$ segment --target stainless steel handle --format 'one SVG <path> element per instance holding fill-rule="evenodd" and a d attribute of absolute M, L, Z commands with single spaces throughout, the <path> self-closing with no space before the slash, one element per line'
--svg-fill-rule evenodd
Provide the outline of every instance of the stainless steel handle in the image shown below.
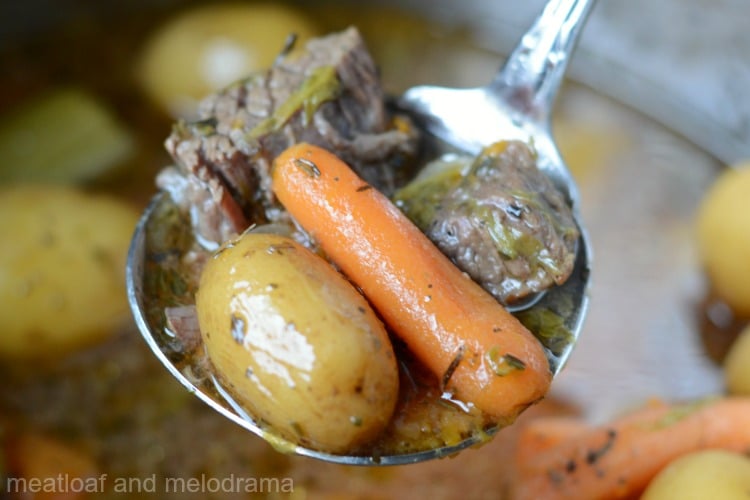
<path fill-rule="evenodd" d="M 548 120 L 552 105 L 565 73 L 566 68 L 586 20 L 596 0 L 550 0 L 532 26 L 521 39 L 489 86 L 490 90 L 502 96 L 518 112 L 540 121 Z"/>

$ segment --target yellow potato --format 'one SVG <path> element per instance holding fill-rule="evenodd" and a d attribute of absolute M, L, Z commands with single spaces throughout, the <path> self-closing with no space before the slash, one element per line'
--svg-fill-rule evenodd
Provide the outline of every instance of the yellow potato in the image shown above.
<path fill-rule="evenodd" d="M 744 395 L 750 396 L 750 326 L 746 326 L 740 334 L 733 344 L 724 361 L 724 373 L 727 389 L 731 394 Z"/>
<path fill-rule="evenodd" d="M 139 78 L 150 95 L 176 117 L 192 116 L 197 101 L 212 92 L 226 86 L 259 70 L 268 68 L 281 51 L 288 36 L 294 32 L 298 37 L 298 46 L 317 33 L 312 23 L 302 14 L 288 7 L 271 3 L 263 4 L 233 4 L 201 6 L 180 14 L 165 25 L 147 41 L 139 67 Z"/>
<path fill-rule="evenodd" d="M 210 259 L 203 271 L 196 299 L 199 324 L 208 355 L 219 376 L 238 400 L 287 439 L 314 448 L 335 453 L 348 451 L 375 438 L 391 419 L 398 393 L 398 373 L 394 354 L 385 329 L 361 294 L 323 259 L 287 237 L 269 234 L 248 233 L 235 241 L 229 242 Z"/>
<path fill-rule="evenodd" d="M 69 187 L 15 186 L 0 189 L 0 234 L 4 235 L 0 249 L 0 317 L 0 355 L 21 357 L 54 355 L 93 342 L 113 331 L 129 316 L 124 283 L 124 272 L 127 249 L 138 215 L 133 208 L 119 201 L 106 197 L 88 195 Z"/>
<path fill-rule="evenodd" d="M 747 500 L 750 495 L 750 458 L 740 454 L 721 450 L 707 450 L 686 455 L 674 461 L 660 472 L 651 482 L 642 496 L 640 500 L 707 500 Z"/>
<path fill-rule="evenodd" d="M 740 315 L 750 316 L 750 162 L 724 171 L 707 193 L 700 206 L 697 218 L 697 236 L 700 255 L 707 274 L 717 294 Z"/>

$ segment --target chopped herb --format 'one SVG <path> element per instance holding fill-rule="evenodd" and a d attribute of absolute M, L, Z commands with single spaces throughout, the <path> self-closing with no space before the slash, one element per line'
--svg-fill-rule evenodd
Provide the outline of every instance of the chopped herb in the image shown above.
<path fill-rule="evenodd" d="M 316 111 L 322 104 L 335 98 L 340 88 L 340 82 L 333 66 L 324 66 L 316 69 L 312 73 L 290 97 L 279 106 L 272 115 L 259 123 L 247 133 L 248 139 L 255 139 L 280 129 L 297 113 L 302 111 L 303 125 L 307 125 Z"/>
<path fill-rule="evenodd" d="M 215 117 L 211 117 L 206 119 L 192 122 L 189 123 L 190 128 L 194 131 L 195 134 L 201 136 L 206 137 L 215 134 L 218 123 L 217 119 Z"/>
<path fill-rule="evenodd" d="M 522 324 L 528 328 L 543 344 L 547 348 L 554 354 L 560 356 L 565 349 L 571 345 L 574 340 L 573 332 L 565 325 L 564 317 L 549 309 L 542 307 L 535 307 L 515 314 Z"/>
<path fill-rule="evenodd" d="M 498 346 L 494 346 L 485 354 L 485 358 L 488 362 L 493 372 L 498 376 L 505 376 L 515 371 L 525 370 L 525 363 L 518 358 L 508 353 L 500 355 Z"/>
<path fill-rule="evenodd" d="M 460 363 L 462 361 L 465 349 L 465 345 L 461 345 L 453 359 L 443 375 L 441 379 L 441 388 L 445 389 L 450 379 Z"/>
<path fill-rule="evenodd" d="M 613 429 L 609 429 L 607 432 L 607 441 L 600 448 L 588 451 L 586 455 L 586 461 L 588 465 L 593 465 L 603 456 L 611 449 L 617 436 L 617 432 Z"/>
<path fill-rule="evenodd" d="M 481 220 L 485 222 L 485 226 L 498 251 L 504 256 L 509 259 L 515 259 L 521 256 L 533 263 L 535 258 L 544 247 L 542 243 L 537 239 L 529 234 L 504 224 L 500 217 L 498 212 L 490 207 L 484 206 L 477 206 L 474 212 Z"/>
<path fill-rule="evenodd" d="M 516 203 L 515 203 L 508 205 L 505 210 L 510 215 L 516 218 L 520 218 L 522 216 L 524 209 L 524 207 Z"/>
<path fill-rule="evenodd" d="M 706 398 L 704 399 L 698 400 L 675 406 L 654 424 L 654 428 L 658 430 L 672 425 L 689 416 L 696 411 L 715 401 L 715 398 Z"/>
<path fill-rule="evenodd" d="M 427 164 L 417 178 L 397 192 L 394 197 L 395 203 L 414 223 L 424 231 L 431 223 L 440 207 L 440 202 L 444 199 L 448 192 L 457 186 L 463 178 L 463 171 L 471 164 L 471 156 L 463 156 L 456 158 L 452 157 L 439 159 Z"/>
<path fill-rule="evenodd" d="M 295 33 L 290 33 L 285 40 L 284 45 L 278 56 L 279 59 L 286 57 L 294 48 L 296 44 L 299 36 Z"/>
<path fill-rule="evenodd" d="M 298 158 L 294 160 L 294 165 L 298 168 L 305 172 L 308 176 L 312 178 L 319 177 L 321 173 L 318 167 L 312 161 L 302 158 Z"/>

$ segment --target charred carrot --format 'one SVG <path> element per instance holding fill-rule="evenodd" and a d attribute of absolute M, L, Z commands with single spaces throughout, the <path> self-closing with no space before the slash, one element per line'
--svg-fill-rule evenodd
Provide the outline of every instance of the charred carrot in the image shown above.
<path fill-rule="evenodd" d="M 738 398 L 719 399 L 679 405 L 655 403 L 605 425 L 582 431 L 574 426 L 568 427 L 572 432 L 567 439 L 560 439 L 560 431 L 566 424 L 561 424 L 553 417 L 538 420 L 522 430 L 516 457 L 518 471 L 514 499 L 601 499 L 634 498 L 642 492 L 651 480 L 662 468 L 675 459 L 688 453 L 704 449 L 718 448 L 745 453 L 750 452 L 750 398 Z M 548 430 L 556 444 L 551 446 L 541 446 L 536 454 L 521 449 L 524 443 L 541 442 Z"/>
<path fill-rule="evenodd" d="M 446 391 L 506 423 L 511 422 L 524 408 L 545 396 L 552 378 L 542 345 L 525 327 L 490 295 L 452 264 L 428 238 L 384 195 L 364 182 L 338 157 L 321 148 L 303 143 L 288 148 L 275 162 L 272 174 L 273 190 L 280 201 L 297 221 L 317 241 L 328 256 L 363 292 L 389 326 L 436 376 Z"/>

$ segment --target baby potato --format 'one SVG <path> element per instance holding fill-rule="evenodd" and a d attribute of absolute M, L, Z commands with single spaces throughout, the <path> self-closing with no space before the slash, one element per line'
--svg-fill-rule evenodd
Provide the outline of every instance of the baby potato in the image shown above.
<path fill-rule="evenodd" d="M 740 334 L 734 342 L 727 355 L 724 361 L 724 376 L 727 389 L 730 394 L 742 395 L 746 395 L 750 396 L 750 324 Z"/>
<path fill-rule="evenodd" d="M 750 248 L 750 162 L 725 170 L 709 190 L 700 204 L 697 219 L 697 238 L 700 255 L 707 274 L 717 294 L 721 298 L 740 315 L 750 317 Z"/>
<path fill-rule="evenodd" d="M 52 356 L 93 342 L 112 332 L 129 317 L 125 288 L 124 271 L 128 246 L 138 215 L 134 208 L 113 198 L 86 194 L 72 187 L 26 186 L 18 185 L 0 188 L 0 233 L 3 237 L 0 253 L 0 323 L 3 329 L 0 338 L 0 356 L 23 357 L 37 357 Z"/>
<path fill-rule="evenodd" d="M 288 7 L 271 3 L 261 4 L 240 4 L 208 5 L 194 8 L 179 15 L 162 27 L 147 41 L 139 67 L 139 78 L 148 93 L 176 117 L 190 117 L 194 112 L 197 100 L 258 70 L 268 68 L 283 49 L 287 37 L 294 32 L 298 37 L 299 44 L 318 33 L 311 22 L 302 14 Z"/>
<path fill-rule="evenodd" d="M 722 450 L 707 450 L 688 454 L 674 461 L 662 470 L 651 482 L 642 496 L 640 500 L 670 500 L 674 499 L 687 500 L 702 500 L 706 499 L 719 500 L 746 500 L 750 492 L 750 459 L 744 455 Z"/>
<path fill-rule="evenodd" d="M 202 273 L 196 299 L 197 313 L 202 337 L 209 357 L 218 375 L 231 393 L 255 415 L 288 440 L 313 448 L 333 453 L 350 451 L 376 437 L 391 419 L 398 393 L 398 374 L 394 353 L 384 327 L 362 295 L 324 260 L 288 237 L 250 232 L 221 247 L 207 263 Z"/>

